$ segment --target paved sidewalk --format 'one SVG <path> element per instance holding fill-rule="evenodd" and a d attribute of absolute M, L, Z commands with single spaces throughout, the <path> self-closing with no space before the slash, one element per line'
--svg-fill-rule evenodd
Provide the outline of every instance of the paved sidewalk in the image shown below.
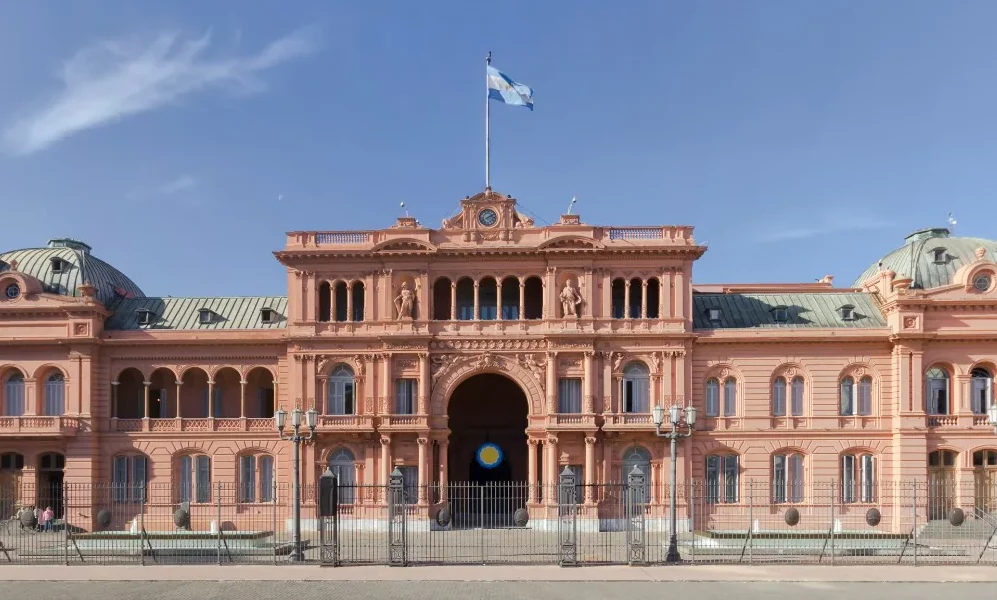
<path fill-rule="evenodd" d="M 158 567 L 154 566 L 67 566 L 0 565 L 0 581 L 352 581 L 447 581 L 478 582 L 567 581 L 704 582 L 983 582 L 997 583 L 997 568 L 992 566 L 974 567 L 952 566 L 807 566 L 799 565 L 749 566 L 725 565 L 708 566 L 640 567 L 612 566 L 569 568 L 553 566 L 428 566 L 395 568 L 383 566 L 334 568 L 313 566 L 193 566 Z"/>

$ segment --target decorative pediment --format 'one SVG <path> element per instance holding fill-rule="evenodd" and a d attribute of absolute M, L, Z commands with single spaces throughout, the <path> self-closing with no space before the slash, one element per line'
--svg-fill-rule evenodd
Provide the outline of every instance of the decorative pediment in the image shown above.
<path fill-rule="evenodd" d="M 596 250 L 604 248 L 603 245 L 591 239 L 574 235 L 558 236 L 539 245 L 538 249 L 543 250 Z"/>
<path fill-rule="evenodd" d="M 436 252 L 438 248 L 434 245 L 424 241 L 412 238 L 395 238 L 383 242 L 375 246 L 371 251 L 375 253 L 400 253 L 423 252 Z"/>

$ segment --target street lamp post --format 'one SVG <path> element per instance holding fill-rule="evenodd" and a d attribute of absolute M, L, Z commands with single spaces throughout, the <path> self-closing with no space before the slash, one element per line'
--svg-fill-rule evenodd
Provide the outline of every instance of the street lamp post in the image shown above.
<path fill-rule="evenodd" d="M 669 525 L 669 546 L 665 561 L 668 563 L 676 563 L 680 561 L 677 545 L 677 520 L 676 516 L 677 508 L 677 443 L 679 439 L 691 437 L 696 420 L 697 409 L 691 406 L 684 408 L 673 405 L 668 411 L 670 430 L 665 432 L 661 430 L 665 416 L 665 409 L 661 405 L 653 408 L 653 421 L 655 425 L 657 436 L 670 439 L 670 502 Z M 681 431 L 684 425 L 686 431 Z"/>
<path fill-rule="evenodd" d="M 289 562 L 302 562 L 304 557 L 301 545 L 301 517 L 300 446 L 302 442 L 312 439 L 317 425 L 317 411 L 313 408 L 303 413 L 301 409 L 296 407 L 290 413 L 293 433 L 285 436 L 284 431 L 288 414 L 282 407 L 275 412 L 275 423 L 280 439 L 292 442 L 294 446 L 293 457 L 293 495 L 292 499 L 294 511 L 293 516 L 293 529 L 292 550 L 288 558 Z M 307 436 L 299 433 L 304 413 L 308 431 Z"/>

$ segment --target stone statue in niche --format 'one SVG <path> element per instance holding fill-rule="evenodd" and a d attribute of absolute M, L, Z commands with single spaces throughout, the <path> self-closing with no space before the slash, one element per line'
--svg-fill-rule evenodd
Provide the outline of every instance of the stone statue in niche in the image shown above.
<path fill-rule="evenodd" d="M 411 320 L 413 317 L 413 313 L 415 302 L 415 295 L 413 291 L 409 290 L 407 282 L 402 282 L 399 295 L 394 300 L 398 320 Z"/>
<path fill-rule="evenodd" d="M 560 300 L 562 304 L 563 313 L 563 317 L 578 317 L 578 308 L 582 301 L 580 294 L 574 287 L 572 282 L 569 278 L 566 282 L 560 294 Z"/>

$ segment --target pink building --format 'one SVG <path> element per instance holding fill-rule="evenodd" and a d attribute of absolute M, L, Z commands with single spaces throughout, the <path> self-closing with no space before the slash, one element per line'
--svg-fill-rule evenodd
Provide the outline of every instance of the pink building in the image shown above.
<path fill-rule="evenodd" d="M 868 508 L 897 481 L 937 481 L 947 504 L 997 510 L 997 435 L 987 419 L 997 364 L 997 241 L 952 236 L 945 228 L 918 231 L 862 273 L 850 287 L 835 288 L 832 283 L 703 285 L 693 283 L 693 266 L 706 253 L 687 226 L 598 227 L 584 224 L 576 214 L 543 228 L 516 210 L 515 199 L 489 191 L 463 200 L 460 212 L 433 230 L 406 216 L 378 231 L 292 232 L 274 257 L 287 267 L 287 297 L 147 298 L 136 284 L 75 240 L 53 240 L 45 247 L 0 253 L 0 483 L 108 482 L 136 487 L 158 482 L 177 487 L 180 501 L 195 501 L 208 481 L 237 485 L 240 504 L 268 503 L 275 482 L 290 482 L 290 444 L 278 440 L 273 421 L 275 408 L 314 407 L 320 414 L 314 442 L 303 448 L 303 480 L 310 485 L 329 466 L 347 483 L 384 484 L 396 466 L 409 483 L 513 481 L 553 483 L 567 465 L 587 484 L 620 481 L 637 465 L 650 477 L 650 503 L 667 504 L 668 444 L 654 434 L 653 406 L 694 405 L 700 414 L 693 436 L 679 443 L 678 480 L 706 482 L 706 503 L 736 506 L 744 502 L 748 480 L 761 482 L 773 504 L 810 502 L 822 481 L 838 481 L 841 505 Z M 486 442 L 498 446 L 497 466 L 477 459 Z M 584 487 L 582 502 L 592 515 L 600 509 L 593 487 Z M 7 507 L 52 502 L 52 498 L 6 498 Z M 534 507 L 545 501 L 533 485 L 523 501 Z M 421 492 L 416 503 L 427 507 L 438 499 Z"/>

